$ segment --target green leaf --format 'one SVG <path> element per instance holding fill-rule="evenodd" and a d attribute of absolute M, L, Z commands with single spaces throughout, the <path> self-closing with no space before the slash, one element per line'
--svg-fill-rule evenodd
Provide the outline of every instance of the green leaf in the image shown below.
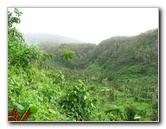
<path fill-rule="evenodd" d="M 25 108 L 29 108 L 29 103 L 30 105 L 29 101 L 25 100 L 20 104 Z"/>
<path fill-rule="evenodd" d="M 74 98 L 74 102 L 77 102 L 77 100 L 78 99 Z"/>
<path fill-rule="evenodd" d="M 36 113 L 37 112 L 37 108 L 35 106 L 31 106 L 33 107 L 30 107 L 30 110 L 32 114 Z"/>
<path fill-rule="evenodd" d="M 15 102 L 14 101 L 14 105 L 18 107 L 16 108 L 20 108 L 18 109 L 22 110 L 25 108 L 23 106 Z"/>
<path fill-rule="evenodd" d="M 52 109 L 48 109 L 50 112 L 55 114 L 56 112 Z"/>
<path fill-rule="evenodd" d="M 84 100 L 88 99 L 87 98 L 87 96 L 84 96 Z"/>

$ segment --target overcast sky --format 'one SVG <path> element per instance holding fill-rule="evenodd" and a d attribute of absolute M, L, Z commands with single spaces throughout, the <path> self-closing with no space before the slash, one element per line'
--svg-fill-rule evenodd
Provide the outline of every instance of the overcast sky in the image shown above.
<path fill-rule="evenodd" d="M 103 40 L 109 38 L 113 36 L 131 36 L 139 34 L 148 30 L 158 28 L 159 20 L 159 16 L 158 8 L 17 8 L 23 13 L 21 17 L 21 23 L 16 27 L 23 33 L 33 33 L 37 32 L 44 33 L 51 33 L 59 35 L 71 37 L 82 41 L 87 42 L 98 43 Z"/>

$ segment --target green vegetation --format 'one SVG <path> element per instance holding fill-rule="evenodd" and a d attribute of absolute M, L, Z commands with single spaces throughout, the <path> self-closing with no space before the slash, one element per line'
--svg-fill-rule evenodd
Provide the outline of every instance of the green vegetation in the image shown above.
<path fill-rule="evenodd" d="M 30 109 L 31 113 L 27 119 L 29 121 L 149 121 L 159 121 L 158 110 L 159 112 L 158 103 L 158 45 L 158 29 L 150 30 L 139 35 L 131 37 L 117 36 L 103 41 L 97 45 L 90 43 L 72 43 L 64 44 L 44 41 L 36 45 L 27 45 L 24 40 L 22 33 L 13 26 L 21 22 L 20 17 L 22 13 L 15 9 L 15 16 L 8 10 L 8 112 L 10 113 L 14 107 L 17 107 L 17 112 L 23 117 Z"/>

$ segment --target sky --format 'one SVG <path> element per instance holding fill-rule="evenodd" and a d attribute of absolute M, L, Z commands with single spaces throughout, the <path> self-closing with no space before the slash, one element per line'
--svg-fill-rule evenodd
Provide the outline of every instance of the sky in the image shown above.
<path fill-rule="evenodd" d="M 54 34 L 71 37 L 85 42 L 98 43 L 104 40 L 114 36 L 133 36 L 149 30 L 158 28 L 159 20 L 159 12 L 158 8 L 17 8 L 23 13 L 21 16 L 21 23 L 16 27 L 23 33 L 37 33 L 35 32 L 44 33 Z"/>

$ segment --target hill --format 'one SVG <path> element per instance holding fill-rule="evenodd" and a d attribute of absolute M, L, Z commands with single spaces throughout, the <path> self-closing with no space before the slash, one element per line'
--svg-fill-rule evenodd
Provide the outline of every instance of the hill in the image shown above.
<path fill-rule="evenodd" d="M 73 69 L 86 69 L 84 68 L 90 69 L 103 70 L 107 77 L 111 80 L 114 78 L 124 77 L 127 75 L 126 74 L 131 77 L 138 76 L 138 75 L 142 76 L 142 74 L 147 75 L 158 72 L 158 29 L 154 29 L 156 30 L 150 30 L 148 31 L 135 36 L 130 37 L 122 36 L 111 37 L 111 38 L 104 40 L 100 43 L 98 45 L 89 43 L 87 44 L 64 44 L 54 45 L 54 43 L 47 43 L 49 42 L 42 43 L 38 45 L 40 49 L 44 50 L 47 52 L 55 54 L 55 62 L 62 66 Z M 64 48 L 75 52 L 76 57 L 72 60 L 65 61 L 62 57 L 61 59 L 61 53 Z"/>
<path fill-rule="evenodd" d="M 54 34 L 38 33 L 26 33 L 28 34 L 24 34 L 24 38 L 26 43 L 29 44 L 33 44 L 33 43 L 37 44 L 42 42 L 44 41 L 48 41 L 56 43 L 82 43 L 82 41 L 69 37 L 67 37 L 59 35 Z"/>
<path fill-rule="evenodd" d="M 154 73 L 158 74 L 158 29 L 154 29 L 156 30 L 150 30 L 139 35 L 131 37 L 126 37 L 120 36 L 116 37 L 112 37 L 108 39 L 103 41 L 98 45 L 96 47 L 93 51 L 93 55 L 92 53 L 91 56 L 90 60 L 97 63 L 101 68 L 105 70 L 107 75 L 110 80 L 114 78 L 125 77 L 125 78 L 130 76 L 135 77 L 141 76 L 154 75 Z"/>

